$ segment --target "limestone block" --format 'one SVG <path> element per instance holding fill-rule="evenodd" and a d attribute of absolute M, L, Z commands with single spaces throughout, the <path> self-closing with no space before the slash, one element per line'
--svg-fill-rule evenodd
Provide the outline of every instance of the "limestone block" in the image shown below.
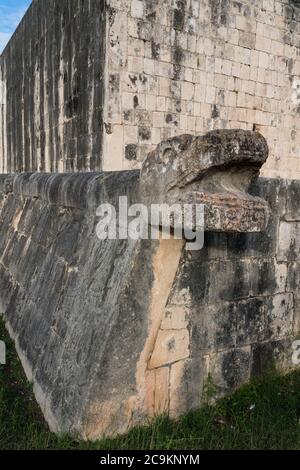
<path fill-rule="evenodd" d="M 160 367 L 185 359 L 189 357 L 189 334 L 187 330 L 159 330 L 154 349 L 152 353 L 151 358 L 149 362 L 149 368 L 151 369 Z"/>
<path fill-rule="evenodd" d="M 300 221 L 300 208 L 299 204 L 300 190 L 300 185 L 299 180 L 288 181 L 287 192 L 287 204 L 285 216 L 285 220 L 288 221 Z"/>
<path fill-rule="evenodd" d="M 274 259 L 262 259 L 253 260 L 251 264 L 250 277 L 251 275 L 251 292 L 253 296 L 260 295 L 268 295 L 285 292 L 286 288 L 287 271 L 287 267 L 285 263 L 277 264 Z"/>
<path fill-rule="evenodd" d="M 266 337 L 267 334 L 266 329 L 266 299 L 261 298 L 251 298 L 245 301 L 242 301 L 236 304 L 235 309 L 236 307 L 237 336 L 237 346 L 241 347 L 252 343 L 256 341 L 263 341 Z"/>
<path fill-rule="evenodd" d="M 278 339 L 282 338 L 286 336 L 292 335 L 293 330 L 294 310 L 294 303 L 293 294 L 289 293 L 287 294 L 279 294 L 269 298 L 267 305 L 266 327 L 268 336 L 273 339 Z"/>
<path fill-rule="evenodd" d="M 277 259 L 280 261 L 291 261 L 298 260 L 300 256 L 300 240 L 299 238 L 300 222 L 289 222 L 281 221 L 279 227 L 278 246 L 277 251 L 278 249 Z"/>
<path fill-rule="evenodd" d="M 144 6 L 143 1 L 139 0 L 132 0 L 131 7 L 131 13 L 132 17 L 141 18 L 143 17 L 144 11 Z"/>
<path fill-rule="evenodd" d="M 169 412 L 172 417 L 177 418 L 185 413 L 189 410 L 197 409 L 201 404 L 201 399 L 205 380 L 207 376 L 207 367 L 205 358 L 201 357 L 196 357 L 174 363 L 170 368 L 170 378 L 169 397 L 170 395 Z"/>
<path fill-rule="evenodd" d="M 188 325 L 189 317 L 189 312 L 186 306 L 178 305 L 169 305 L 165 310 L 164 316 L 161 325 L 161 330 L 175 330 L 186 329 Z"/>
<path fill-rule="evenodd" d="M 285 339 L 253 344 L 252 348 L 251 377 L 256 378 L 263 376 L 268 371 L 272 371 L 276 369 L 280 371 L 287 371 L 293 367 L 292 358 L 293 351 L 292 346 L 292 338 Z"/>
<path fill-rule="evenodd" d="M 155 415 L 159 415 L 168 412 L 169 408 L 169 374 L 170 372 L 168 367 L 162 367 L 155 370 L 155 402 L 154 407 Z"/>
<path fill-rule="evenodd" d="M 225 351 L 215 354 L 209 355 L 208 360 L 208 372 L 214 385 L 217 387 L 217 395 L 222 395 L 236 389 L 249 380 L 250 376 L 251 358 L 251 346 L 243 348 Z"/>

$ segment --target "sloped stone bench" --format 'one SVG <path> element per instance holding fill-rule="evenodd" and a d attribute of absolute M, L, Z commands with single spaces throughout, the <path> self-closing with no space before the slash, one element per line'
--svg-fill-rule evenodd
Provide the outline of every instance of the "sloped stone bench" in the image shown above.
<path fill-rule="evenodd" d="M 147 423 L 148 418 L 167 411 L 174 417 L 201 405 L 203 387 L 209 376 L 217 386 L 218 394 L 225 394 L 274 365 L 284 371 L 292 366 L 293 340 L 299 331 L 299 209 L 300 183 L 294 181 L 259 179 L 253 182 L 267 156 L 267 145 L 259 134 L 240 131 L 221 131 L 200 138 L 185 136 L 162 143 L 146 160 L 141 172 L 0 175 L 0 307 L 29 379 L 33 381 L 35 395 L 52 430 L 77 433 L 83 438 L 95 439 L 101 436 L 124 432 L 134 425 Z M 119 196 L 127 196 L 129 203 L 144 202 L 149 208 L 152 203 L 205 203 L 205 247 L 199 251 L 186 251 L 184 240 L 99 240 L 96 235 L 97 222 L 96 209 L 102 202 L 117 205 Z"/>

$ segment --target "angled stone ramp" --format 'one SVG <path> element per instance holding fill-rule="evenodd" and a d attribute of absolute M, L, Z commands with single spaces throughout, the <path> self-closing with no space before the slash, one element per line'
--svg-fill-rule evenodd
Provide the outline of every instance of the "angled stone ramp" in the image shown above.
<path fill-rule="evenodd" d="M 293 201 L 300 195 L 299 185 L 277 180 L 257 180 L 248 194 L 248 187 L 267 156 L 267 146 L 258 134 L 239 131 L 221 131 L 199 138 L 185 136 L 160 145 L 156 153 L 146 159 L 142 172 L 130 172 L 67 174 L 0 175 L 0 307 L 29 379 L 33 381 L 35 395 L 52 430 L 75 433 L 85 439 L 125 432 L 134 425 L 147 423 L 149 418 L 166 411 L 175 417 L 201 404 L 202 389 L 209 375 L 217 385 L 219 394 L 228 393 L 275 361 L 278 367 L 288 368 L 293 338 L 298 327 L 296 281 L 299 269 L 299 250 L 295 244 L 300 219 Z M 204 194 L 208 227 L 203 250 L 195 252 L 185 250 L 185 240 L 99 240 L 96 235 L 98 205 L 102 203 L 118 204 L 119 196 L 127 196 L 129 203 L 176 202 L 198 201 L 198 193 Z M 226 224 L 228 206 L 217 195 L 229 191 L 236 200 L 250 201 L 252 213 L 257 206 L 261 215 L 248 225 L 237 217 Z M 183 154 L 186 161 L 193 161 L 194 177 L 185 183 L 175 168 L 184 168 Z M 230 159 L 226 152 L 219 156 L 225 141 L 234 152 Z M 222 178 L 220 185 L 215 178 L 215 159 Z M 289 239 L 282 242 L 283 228 L 288 225 Z M 228 179 L 224 176 L 228 167 L 232 173 Z M 238 182 L 241 173 L 244 183 Z M 203 161 L 209 162 L 204 169 Z"/>

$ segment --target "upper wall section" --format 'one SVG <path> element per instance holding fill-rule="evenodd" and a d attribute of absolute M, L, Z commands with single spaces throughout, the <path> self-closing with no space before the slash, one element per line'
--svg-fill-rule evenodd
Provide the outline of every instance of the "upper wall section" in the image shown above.
<path fill-rule="evenodd" d="M 116 170 L 138 168 L 145 155 L 161 141 L 181 133 L 202 134 L 213 129 L 235 128 L 259 130 L 268 141 L 270 156 L 262 172 L 263 176 L 273 177 L 300 178 L 300 46 L 300 2 L 295 0 L 35 0 L 0 59 L 0 79 L 5 80 L 7 88 L 7 105 L 2 107 L 0 115 L 0 171 L 57 171 Z"/>
<path fill-rule="evenodd" d="M 106 121 L 112 125 L 107 127 L 105 162 L 104 169 L 135 168 L 148 152 L 159 142 L 174 135 L 184 133 L 200 134 L 216 128 L 258 129 L 266 138 L 270 149 L 270 157 L 262 174 L 271 177 L 285 177 L 300 178 L 300 130 L 299 109 L 300 66 L 299 53 L 300 31 L 300 2 L 294 0 L 110 0 L 108 56 L 108 105 Z"/>
<path fill-rule="evenodd" d="M 7 95 L 6 104 L 0 106 L 0 168 L 1 172 L 26 171 L 82 171 L 100 169 L 101 165 L 103 127 L 103 88 L 105 29 L 104 0 L 63 0 L 34 0 L 12 39 L 0 58 L 0 79 L 6 82 Z"/>

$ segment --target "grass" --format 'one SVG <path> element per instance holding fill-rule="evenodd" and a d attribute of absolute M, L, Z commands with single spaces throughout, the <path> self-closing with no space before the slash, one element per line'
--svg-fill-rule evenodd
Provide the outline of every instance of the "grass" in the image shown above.
<path fill-rule="evenodd" d="M 56 436 L 50 432 L 34 399 L 31 385 L 27 382 L 13 345 L 6 332 L 4 325 L 0 321 L 0 339 L 5 341 L 7 349 L 7 364 L 0 367 L 0 449 L 14 450 L 27 449 L 72 449 L 83 450 L 88 449 L 111 450 L 166 450 L 233 449 L 300 449 L 300 371 L 295 371 L 285 376 L 271 374 L 259 381 L 246 385 L 229 397 L 220 400 L 213 406 L 206 405 L 202 408 L 188 414 L 175 423 L 167 417 L 161 417 L 147 427 L 135 429 L 126 435 L 110 440 L 106 439 L 95 443 L 87 442 L 78 442 L 69 436 Z"/>

